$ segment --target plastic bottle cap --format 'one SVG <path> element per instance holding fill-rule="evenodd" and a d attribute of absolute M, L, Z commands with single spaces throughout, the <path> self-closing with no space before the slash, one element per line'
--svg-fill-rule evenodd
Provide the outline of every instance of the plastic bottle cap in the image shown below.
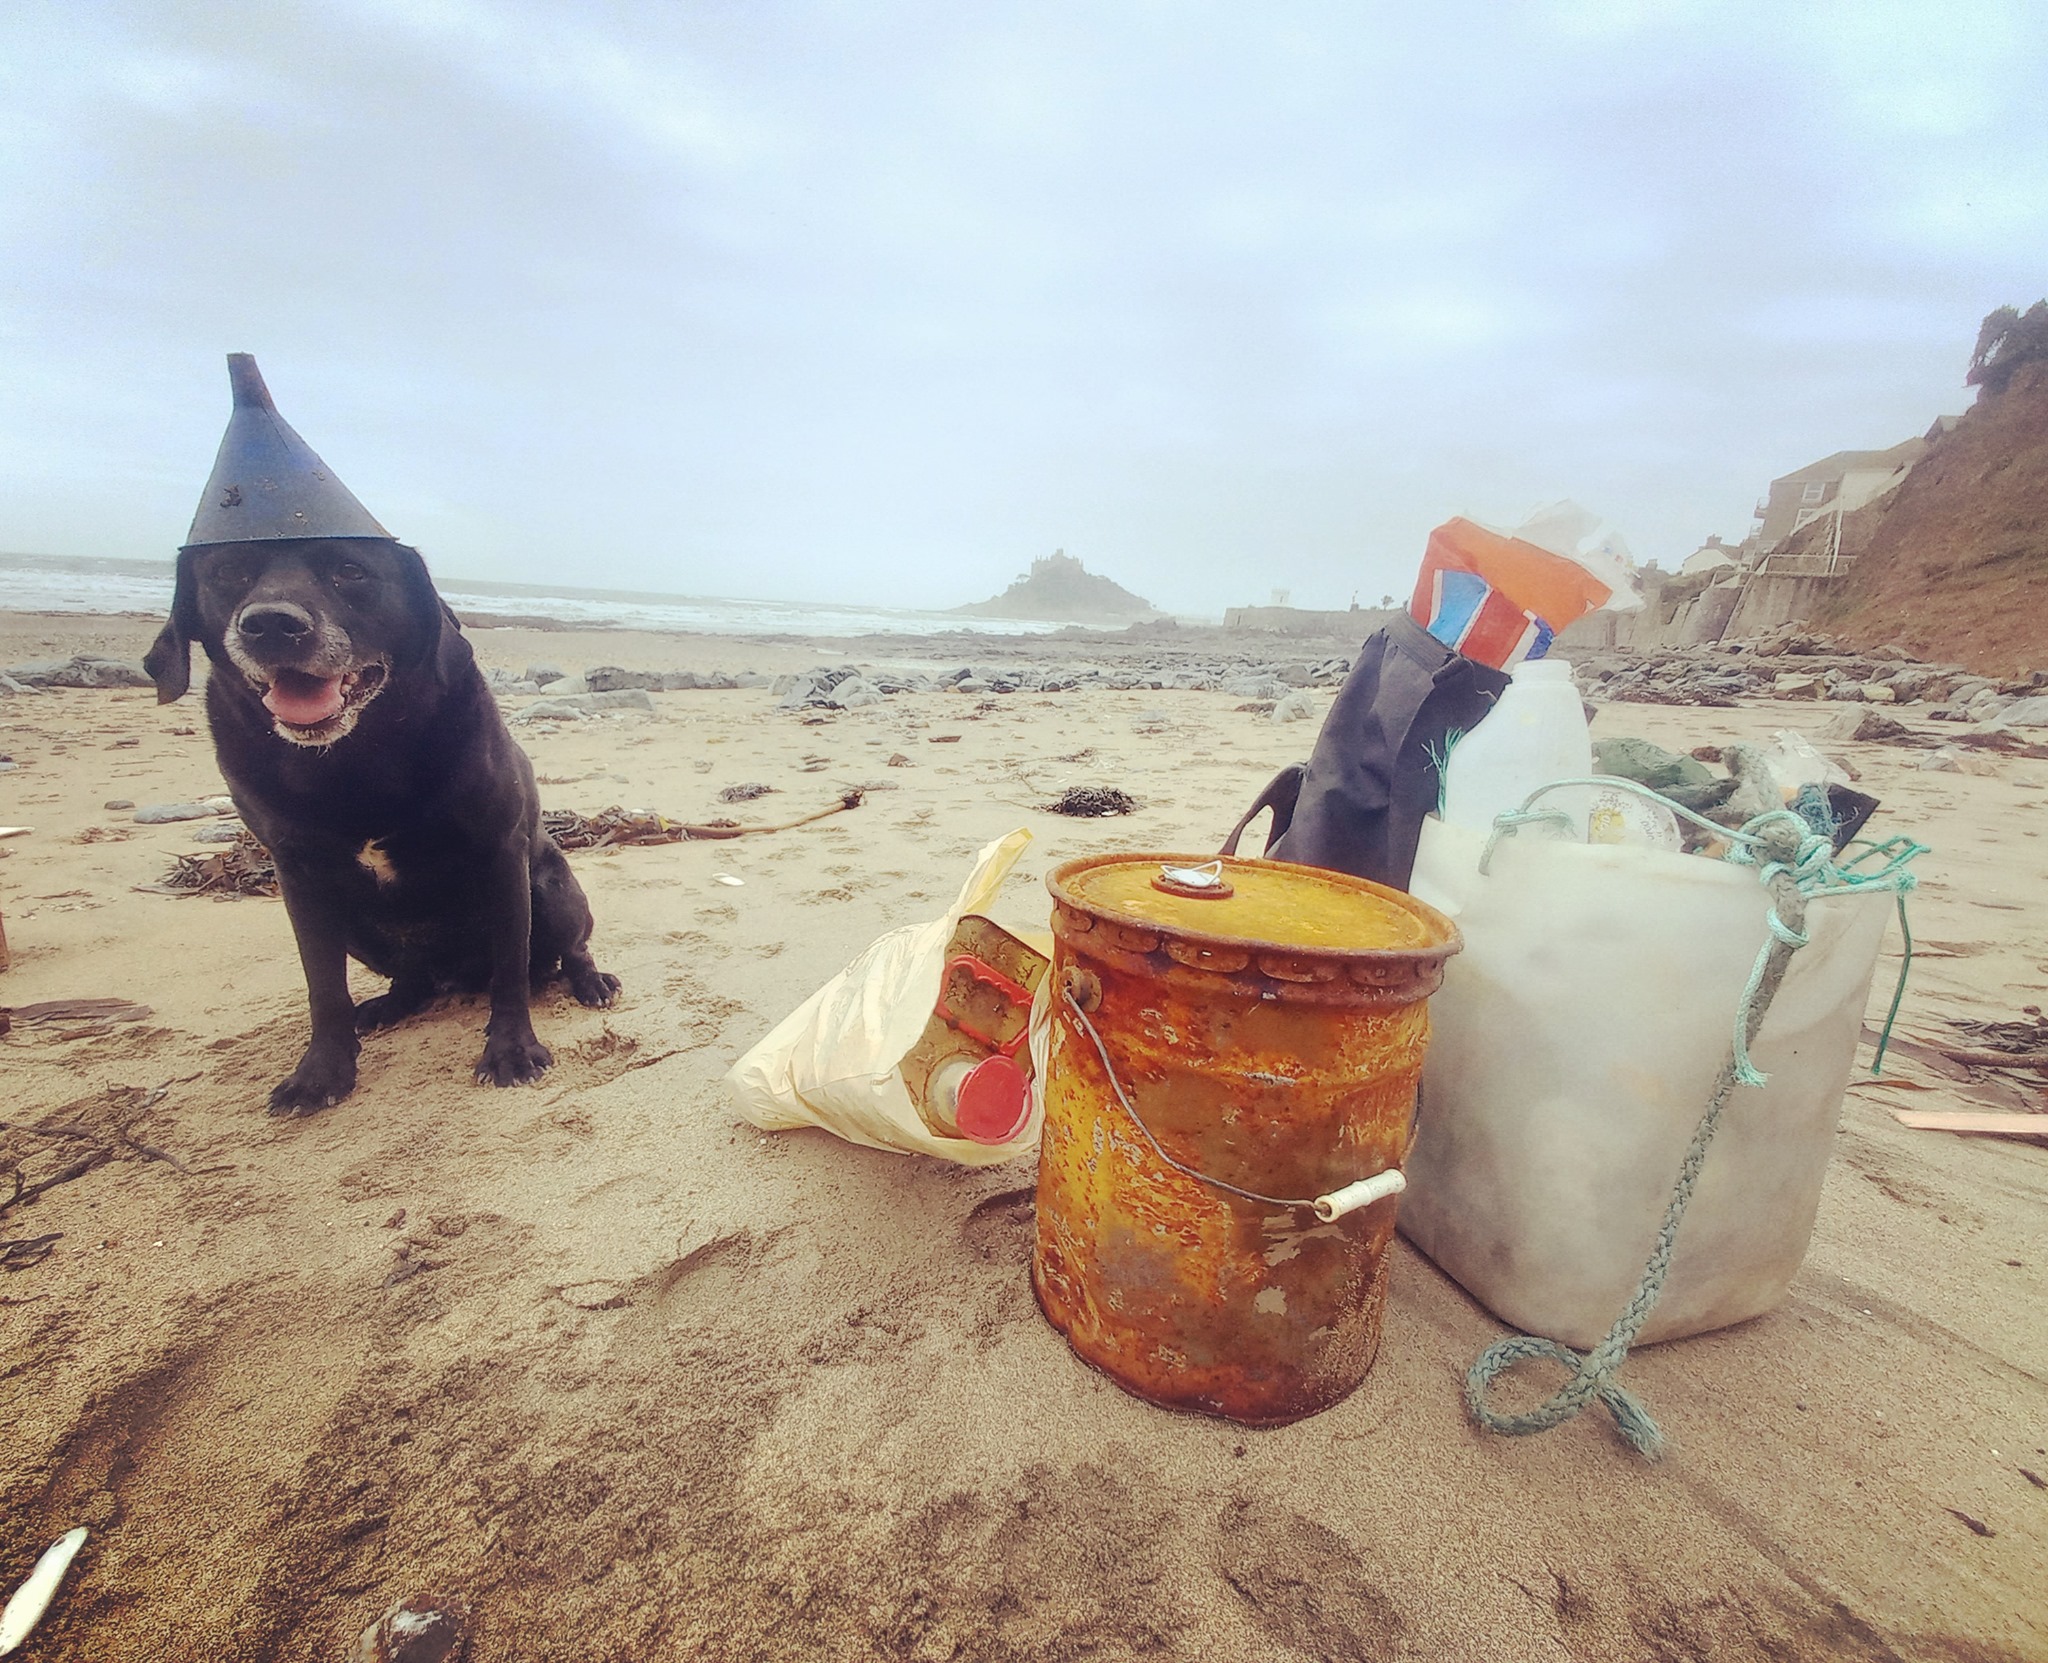
<path fill-rule="evenodd" d="M 1572 674 L 1572 668 L 1569 662 L 1561 659 L 1547 657 L 1542 659 L 1524 661 L 1516 666 L 1511 673 L 1512 679 L 1528 682 L 1557 681 L 1570 681 Z"/>
<path fill-rule="evenodd" d="M 991 1056 L 970 1069 L 960 1081 L 953 1120 L 961 1136 L 985 1145 L 999 1145 L 1012 1141 L 1023 1129 L 1029 1117 L 1028 1081 L 1020 1068 L 1007 1057 Z"/>

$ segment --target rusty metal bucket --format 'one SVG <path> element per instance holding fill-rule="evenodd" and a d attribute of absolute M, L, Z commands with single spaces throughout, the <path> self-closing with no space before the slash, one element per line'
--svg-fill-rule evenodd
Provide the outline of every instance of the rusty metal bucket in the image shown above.
<path fill-rule="evenodd" d="M 1050 874 L 1055 936 L 1033 1283 L 1041 1307 L 1078 1355 L 1145 1400 L 1256 1425 L 1281 1425 L 1330 1407 L 1359 1385 L 1378 1351 L 1390 1242 L 1428 1031 L 1427 1002 L 1461 940 L 1449 919 L 1405 894 L 1345 874 L 1276 862 L 1135 854 L 1073 860 Z"/>

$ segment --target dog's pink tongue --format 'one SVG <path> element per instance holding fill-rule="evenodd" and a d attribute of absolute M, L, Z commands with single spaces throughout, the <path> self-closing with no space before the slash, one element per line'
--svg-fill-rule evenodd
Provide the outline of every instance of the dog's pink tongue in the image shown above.
<path fill-rule="evenodd" d="M 341 676 L 323 679 L 294 672 L 283 672 L 264 695 L 264 704 L 275 717 L 294 726 L 316 726 L 331 719 L 341 711 L 344 701 Z"/>

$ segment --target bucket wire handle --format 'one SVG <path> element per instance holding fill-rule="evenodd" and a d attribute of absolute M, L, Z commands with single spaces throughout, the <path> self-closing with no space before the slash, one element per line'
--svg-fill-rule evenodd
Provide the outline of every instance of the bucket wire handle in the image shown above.
<path fill-rule="evenodd" d="M 1097 1030 L 1071 991 L 1062 987 L 1061 996 L 1075 1020 L 1092 1043 L 1116 1098 L 1160 1160 L 1172 1169 L 1193 1180 L 1250 1201 L 1279 1208 L 1309 1210 L 1325 1223 L 1386 1197 L 1400 1194 L 1406 1187 L 1405 1174 L 1394 1167 L 1316 1198 L 1281 1198 L 1244 1188 L 1190 1167 L 1167 1153 L 1137 1110 L 1120 1079 Z"/>

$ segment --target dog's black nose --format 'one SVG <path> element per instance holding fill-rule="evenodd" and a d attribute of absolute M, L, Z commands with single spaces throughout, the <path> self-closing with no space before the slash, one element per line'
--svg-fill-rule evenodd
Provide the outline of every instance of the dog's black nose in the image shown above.
<path fill-rule="evenodd" d="M 237 622 L 237 628 L 244 637 L 254 640 L 295 643 L 313 631 L 314 625 L 311 616 L 298 606 L 281 602 L 272 602 L 249 607 L 242 612 Z"/>

